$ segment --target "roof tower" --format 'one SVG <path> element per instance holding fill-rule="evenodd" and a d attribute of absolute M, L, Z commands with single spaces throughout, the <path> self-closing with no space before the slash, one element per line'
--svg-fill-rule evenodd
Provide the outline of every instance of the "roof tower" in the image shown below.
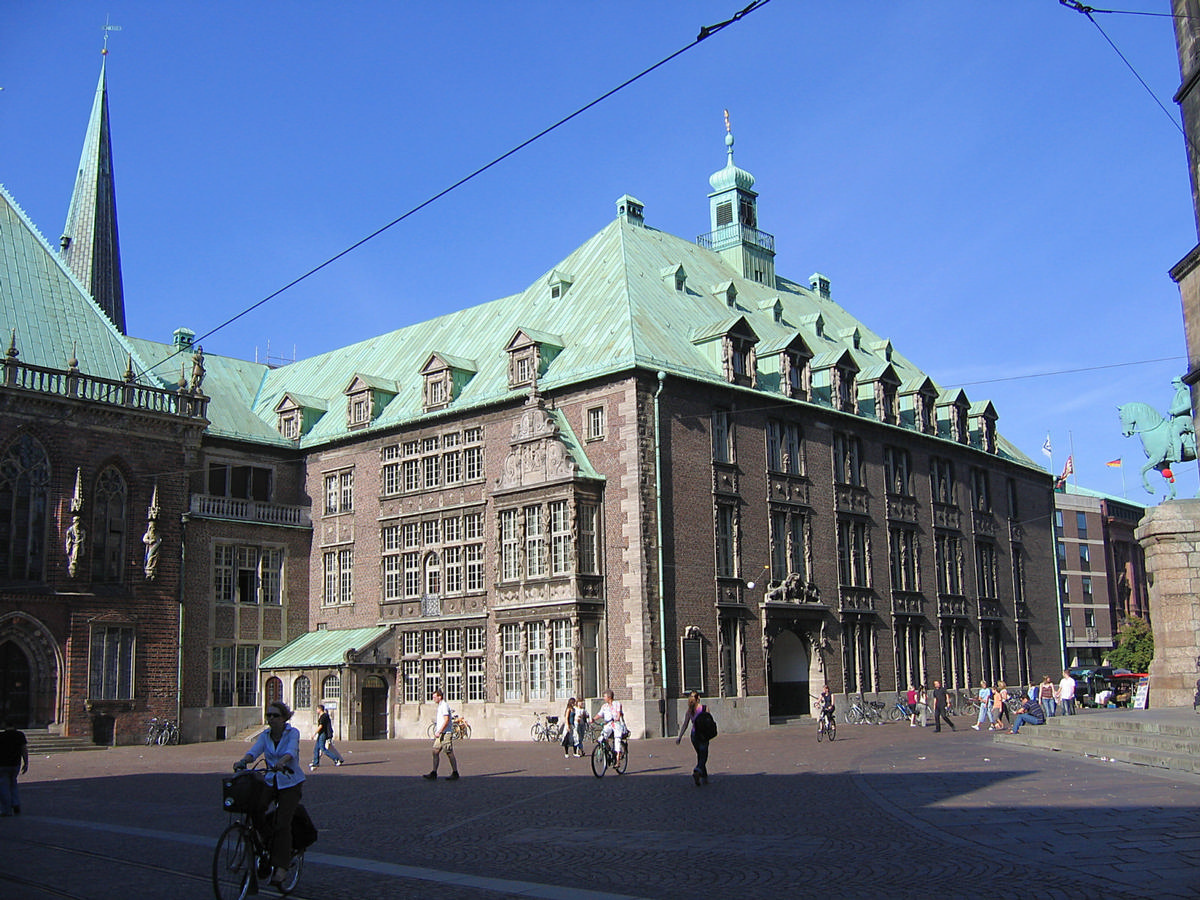
<path fill-rule="evenodd" d="M 710 216 L 712 231 L 697 238 L 699 244 L 721 254 L 731 266 L 744 277 L 771 287 L 775 285 L 774 236 L 758 230 L 757 193 L 752 189 L 756 179 L 751 174 L 735 165 L 733 159 L 734 138 L 730 127 L 728 110 L 725 110 L 727 161 L 726 166 L 710 177 Z"/>

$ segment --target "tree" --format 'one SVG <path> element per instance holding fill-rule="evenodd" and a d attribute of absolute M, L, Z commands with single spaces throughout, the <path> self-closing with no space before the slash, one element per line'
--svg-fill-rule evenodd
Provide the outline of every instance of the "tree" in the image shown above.
<path fill-rule="evenodd" d="M 1127 616 L 1117 630 L 1117 646 L 1107 655 L 1111 666 L 1129 669 L 1134 672 L 1141 673 L 1147 672 L 1154 655 L 1154 643 L 1153 636 L 1149 623 L 1137 616 Z"/>

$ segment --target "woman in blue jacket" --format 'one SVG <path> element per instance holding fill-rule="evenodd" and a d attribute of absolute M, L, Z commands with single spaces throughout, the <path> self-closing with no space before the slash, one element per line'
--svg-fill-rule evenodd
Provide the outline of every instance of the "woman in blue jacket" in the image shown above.
<path fill-rule="evenodd" d="M 269 768 L 266 781 L 276 789 L 277 811 L 275 821 L 275 830 L 271 838 L 271 860 L 274 870 L 270 880 L 273 885 L 281 884 L 285 878 L 292 851 L 292 819 L 301 801 L 302 783 L 306 780 L 299 762 L 299 730 L 287 723 L 293 712 L 283 701 L 271 701 L 265 713 L 268 726 L 255 740 L 250 749 L 234 766 L 235 770 L 243 770 L 261 755 Z"/>

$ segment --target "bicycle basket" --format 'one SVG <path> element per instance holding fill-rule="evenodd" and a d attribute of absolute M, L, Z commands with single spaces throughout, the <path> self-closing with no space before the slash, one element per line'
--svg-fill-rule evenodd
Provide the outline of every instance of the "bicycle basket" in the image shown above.
<path fill-rule="evenodd" d="M 259 770 L 248 770 L 222 778 L 223 804 L 224 811 L 234 813 L 262 812 L 269 805 L 271 797 L 271 787 L 266 783 L 265 773 Z"/>
<path fill-rule="evenodd" d="M 556 716 L 547 716 L 546 719 L 547 724 L 551 726 L 556 725 L 560 719 Z"/>

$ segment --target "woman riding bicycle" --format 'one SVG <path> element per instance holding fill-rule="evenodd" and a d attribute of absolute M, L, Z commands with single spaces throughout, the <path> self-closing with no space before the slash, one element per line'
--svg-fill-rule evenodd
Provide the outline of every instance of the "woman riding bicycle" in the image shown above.
<path fill-rule="evenodd" d="M 629 731 L 624 721 L 622 704 L 614 699 L 613 690 L 605 690 L 604 695 L 605 702 L 598 713 L 592 720 L 596 721 L 603 719 L 605 723 L 601 736 L 601 740 L 612 738 L 618 766 L 624 753 L 624 746 L 623 741 Z"/>
<path fill-rule="evenodd" d="M 819 709 L 819 713 L 827 725 L 834 723 L 834 716 L 836 708 L 830 689 L 829 685 L 825 685 L 818 699 Z"/>
<path fill-rule="evenodd" d="M 276 790 L 277 808 L 274 833 L 270 836 L 271 862 L 274 868 L 270 881 L 274 885 L 283 884 L 292 855 L 292 820 L 301 800 L 302 787 L 305 777 L 299 764 L 299 731 L 288 723 L 293 711 L 282 701 L 273 701 L 267 707 L 266 716 L 268 728 L 258 735 L 250 749 L 233 767 L 238 771 L 243 770 L 261 755 L 268 766 L 267 780 Z"/>

